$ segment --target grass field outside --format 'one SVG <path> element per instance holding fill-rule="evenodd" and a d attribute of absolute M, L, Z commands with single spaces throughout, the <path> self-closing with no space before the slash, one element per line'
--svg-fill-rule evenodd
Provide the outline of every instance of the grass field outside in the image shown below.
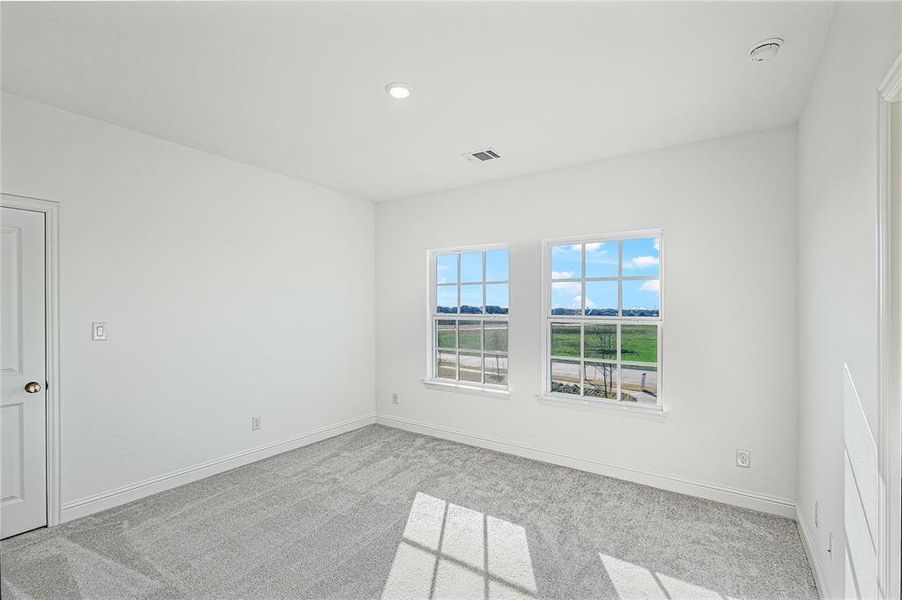
<path fill-rule="evenodd" d="M 621 328 L 621 360 L 631 362 L 656 363 L 658 359 L 658 335 L 657 326 L 624 324 Z M 585 329 L 585 358 L 590 359 L 616 360 L 616 324 L 586 324 Z M 559 357 L 580 357 L 580 325 L 569 323 L 552 323 L 551 338 L 551 355 Z"/>
<path fill-rule="evenodd" d="M 482 350 L 482 337 L 483 322 L 475 320 L 459 320 L 459 330 L 457 334 L 457 345 L 455 345 L 455 320 L 439 320 L 437 325 L 436 338 L 436 346 L 443 349 Z M 508 322 L 486 321 L 484 325 L 485 341 L 485 352 L 501 352 L 506 353 L 508 349 Z"/>

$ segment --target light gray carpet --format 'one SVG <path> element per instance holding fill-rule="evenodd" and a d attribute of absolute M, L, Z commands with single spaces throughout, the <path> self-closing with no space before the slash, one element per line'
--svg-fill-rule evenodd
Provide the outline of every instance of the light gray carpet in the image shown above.
<path fill-rule="evenodd" d="M 693 598 L 738 599 L 817 598 L 813 580 L 793 521 L 608 478 L 379 426 L 371 426 L 51 529 L 39 530 L 0 542 L 2 598 L 377 598 L 381 597 L 520 598 Z"/>

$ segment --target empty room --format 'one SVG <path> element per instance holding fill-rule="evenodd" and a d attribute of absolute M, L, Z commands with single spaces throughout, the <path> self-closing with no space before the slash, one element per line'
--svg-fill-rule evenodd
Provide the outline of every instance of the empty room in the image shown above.
<path fill-rule="evenodd" d="M 902 1 L 795 2 L 507 1 L 210 1 L 189 2 L 0 2 L 0 594 L 4 600 L 256 599 L 413 600 L 720 600 L 899 599 L 902 561 Z"/>

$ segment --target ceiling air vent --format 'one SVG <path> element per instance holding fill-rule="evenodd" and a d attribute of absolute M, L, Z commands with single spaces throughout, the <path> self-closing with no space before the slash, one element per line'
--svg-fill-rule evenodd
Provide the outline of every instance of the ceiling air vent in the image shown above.
<path fill-rule="evenodd" d="M 469 152 L 462 155 L 468 162 L 485 162 L 500 159 L 500 155 L 492 149 L 486 149 Z"/>

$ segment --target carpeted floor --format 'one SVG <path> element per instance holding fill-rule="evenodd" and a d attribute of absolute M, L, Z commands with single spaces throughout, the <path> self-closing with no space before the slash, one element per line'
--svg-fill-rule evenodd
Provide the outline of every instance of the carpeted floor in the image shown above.
<path fill-rule="evenodd" d="M 801 599 L 818 597 L 796 527 L 792 521 L 608 478 L 374 425 L 57 527 L 25 534 L 0 542 L 0 576 L 3 600 L 34 598 L 544 598 Z"/>

